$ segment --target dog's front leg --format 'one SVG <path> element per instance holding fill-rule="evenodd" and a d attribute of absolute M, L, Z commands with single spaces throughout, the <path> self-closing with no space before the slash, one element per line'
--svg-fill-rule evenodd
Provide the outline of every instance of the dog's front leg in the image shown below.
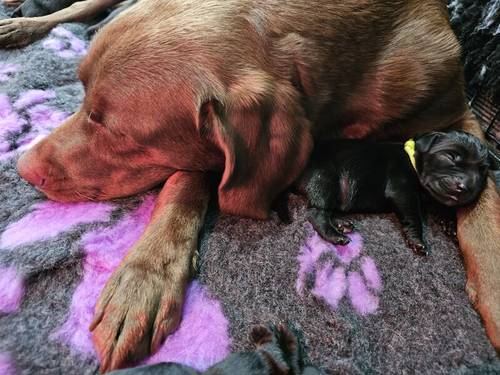
<path fill-rule="evenodd" d="M 0 48 L 18 48 L 29 44 L 43 37 L 54 27 L 60 23 L 82 21 L 97 15 L 111 6 L 120 2 L 122 0 L 87 0 L 77 2 L 66 8 L 51 14 L 40 17 L 24 17 L 0 20 Z"/>
<path fill-rule="evenodd" d="M 419 195 L 412 185 L 408 184 L 404 181 L 389 181 L 386 188 L 386 197 L 391 203 L 398 218 L 402 225 L 407 244 L 417 255 L 427 255 L 429 251 L 428 247 L 424 239 L 424 228 L 425 216 L 422 205 L 421 199 Z"/>
<path fill-rule="evenodd" d="M 159 196 L 151 220 L 143 234 L 108 281 L 96 306 L 94 320 L 90 328 L 93 332 L 93 338 L 101 363 L 101 371 L 104 372 L 122 367 L 128 362 L 135 361 L 158 349 L 164 338 L 178 327 L 182 313 L 185 290 L 190 277 L 192 262 L 197 246 L 198 234 L 202 226 L 209 199 L 209 190 L 206 174 L 199 172 L 182 172 L 178 171 L 168 179 Z"/>
<path fill-rule="evenodd" d="M 457 231 L 459 244 L 463 254 L 467 276 L 467 293 L 483 319 L 489 339 L 500 354 L 500 223 L 500 195 L 493 179 L 488 177 L 487 184 L 478 201 L 468 207 L 457 209 Z M 455 124 L 455 128 L 471 133 L 484 140 L 484 135 L 479 124 L 470 111 L 464 118 Z"/>

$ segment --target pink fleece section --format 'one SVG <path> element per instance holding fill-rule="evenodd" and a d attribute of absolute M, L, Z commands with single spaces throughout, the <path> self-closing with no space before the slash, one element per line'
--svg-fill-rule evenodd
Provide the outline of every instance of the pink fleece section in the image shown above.
<path fill-rule="evenodd" d="M 379 304 L 378 294 L 382 291 L 382 280 L 374 260 L 370 257 L 364 256 L 360 258 L 363 245 L 362 237 L 357 232 L 349 235 L 351 242 L 345 246 L 334 245 L 322 239 L 313 229 L 310 235 L 301 249 L 298 256 L 299 268 L 296 284 L 296 290 L 302 296 L 306 287 L 305 281 L 308 276 L 314 279 L 314 284 L 310 290 L 312 294 L 327 303 L 332 309 L 336 309 L 346 296 L 358 315 L 366 315 L 375 313 Z M 325 263 L 319 261 L 322 255 L 332 254 L 336 256 Z"/>
<path fill-rule="evenodd" d="M 202 371 L 225 358 L 230 353 L 229 324 L 224 315 L 219 302 L 209 296 L 202 286 L 194 280 L 188 287 L 181 325 L 177 331 L 168 338 L 157 353 L 145 361 L 146 365 L 162 362 L 176 362 L 191 366 Z"/>
<path fill-rule="evenodd" d="M 374 261 L 371 257 L 365 256 L 361 259 L 361 269 L 368 286 L 375 291 L 380 292 L 382 288 L 382 282 L 381 277 Z"/>
<path fill-rule="evenodd" d="M 115 226 L 107 228 L 101 228 L 85 235 L 82 239 L 82 244 L 85 255 L 83 266 L 84 273 L 82 281 L 76 290 L 73 296 L 67 320 L 61 328 L 53 334 L 52 338 L 68 343 L 72 350 L 87 356 L 95 356 L 91 335 L 88 328 L 92 320 L 96 301 L 107 280 L 128 251 L 140 236 L 150 218 L 155 200 L 154 196 L 148 196 L 136 210 L 124 216 Z M 197 282 L 193 282 L 188 288 L 181 326 L 174 334 L 169 337 L 157 354 L 150 358 L 145 362 L 153 363 L 170 360 L 191 365 L 198 368 L 203 369 L 224 358 L 229 352 L 228 324 L 219 303 L 210 297 Z"/>
<path fill-rule="evenodd" d="M 55 37 L 47 39 L 42 43 L 44 48 L 53 50 L 58 56 L 65 58 L 72 58 L 85 55 L 87 51 L 85 42 L 77 37 L 70 31 L 60 26 L 58 26 L 52 30 L 51 35 Z"/>
<path fill-rule="evenodd" d="M 14 107 L 19 110 L 33 105 L 42 103 L 49 99 L 55 98 L 55 91 L 51 90 L 29 90 L 20 94 L 18 100 L 14 103 Z"/>
<path fill-rule="evenodd" d="M 357 233 L 352 233 L 347 236 L 351 239 L 350 243 L 344 246 L 338 245 L 335 246 L 336 253 L 338 258 L 342 263 L 347 265 L 353 261 L 354 259 L 358 258 L 361 252 L 363 245 L 363 243 L 361 235 Z"/>
<path fill-rule="evenodd" d="M 30 148 L 48 135 L 64 121 L 69 115 L 65 112 L 60 111 L 54 108 L 41 104 L 32 107 L 27 110 L 30 118 L 31 128 L 29 132 L 18 139 L 18 151 L 23 151 Z"/>
<path fill-rule="evenodd" d="M 344 296 L 347 288 L 346 281 L 345 271 L 343 267 L 332 268 L 331 264 L 328 264 L 318 271 L 315 286 L 312 292 L 315 296 L 322 299 L 333 308 L 336 309 L 339 303 Z"/>
<path fill-rule="evenodd" d="M 303 293 L 306 276 L 313 271 L 319 258 L 322 254 L 331 250 L 332 245 L 323 240 L 315 231 L 307 240 L 301 248 L 298 256 L 299 268 L 296 284 L 296 289 L 299 294 Z"/>
<path fill-rule="evenodd" d="M 9 98 L 6 94 L 0 93 L 0 139 L 4 138 L 7 134 L 12 133 L 20 132 L 23 126 L 26 122 L 21 118 L 19 116 L 13 109 Z"/>
<path fill-rule="evenodd" d="M 17 373 L 15 364 L 10 354 L 5 352 L 1 352 L 3 353 L 0 353 L 0 375 L 16 375 L 16 372 Z"/>
<path fill-rule="evenodd" d="M 359 272 L 349 272 L 348 279 L 348 292 L 351 304 L 357 312 L 359 314 L 363 316 L 366 315 L 375 313 L 378 308 L 379 302 L 379 297 L 371 293 L 365 283 L 362 277 Z"/>
<path fill-rule="evenodd" d="M 10 224 L 0 237 L 0 249 L 11 248 L 21 245 L 51 238 L 79 224 L 100 221 L 107 221 L 113 208 L 113 204 L 88 202 L 70 204 L 48 201 L 33 205 L 33 211 L 16 222 Z"/>
<path fill-rule="evenodd" d="M 358 233 L 349 234 L 351 242 L 345 246 L 334 245 L 326 241 L 319 236 L 319 234 L 310 227 L 311 234 L 302 247 L 298 256 L 299 268 L 298 277 L 296 283 L 296 290 L 301 295 L 304 288 L 304 283 L 307 275 L 313 271 L 318 260 L 323 253 L 333 253 L 340 262 L 347 265 L 359 256 L 363 245 L 362 238 Z"/>
<path fill-rule="evenodd" d="M 8 267 L 6 268 L 0 267 L 0 313 L 12 313 L 18 310 L 25 292 L 23 276 L 22 278 L 14 267 Z"/>

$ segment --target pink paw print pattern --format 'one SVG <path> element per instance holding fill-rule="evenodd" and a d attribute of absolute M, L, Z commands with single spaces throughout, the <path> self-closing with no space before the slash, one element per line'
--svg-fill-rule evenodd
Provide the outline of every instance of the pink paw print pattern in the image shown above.
<path fill-rule="evenodd" d="M 5 82 L 9 80 L 13 75 L 19 71 L 21 67 L 19 64 L 3 62 L 0 62 L 0 82 Z"/>
<path fill-rule="evenodd" d="M 67 344 L 75 352 L 87 357 L 96 357 L 91 335 L 88 328 L 93 318 L 95 304 L 106 282 L 143 231 L 150 218 L 156 198 L 151 195 L 146 197 L 139 207 L 126 215 L 113 226 L 97 229 L 84 235 L 81 241 L 84 254 L 83 265 L 83 278 L 74 293 L 66 322 L 52 334 L 51 338 Z M 212 297 L 202 284 L 193 280 L 187 290 L 181 325 L 173 334 L 168 337 L 158 352 L 144 361 L 147 365 L 162 362 L 176 362 L 195 367 L 199 370 L 204 370 L 227 356 L 230 350 L 229 324 L 218 301 Z"/>
<path fill-rule="evenodd" d="M 67 113 L 44 104 L 45 101 L 55 98 L 56 94 L 51 90 L 29 90 L 20 94 L 17 100 L 12 104 L 8 96 L 5 94 L 0 93 L 0 160 L 10 158 L 17 151 L 23 151 L 31 147 L 40 140 L 47 136 L 50 132 L 58 126 L 68 117 Z"/>
<path fill-rule="evenodd" d="M 14 375 L 17 373 L 15 364 L 13 359 L 9 352 L 0 352 L 0 374 L 3 375 Z"/>
<path fill-rule="evenodd" d="M 52 30 L 50 38 L 46 39 L 43 43 L 43 47 L 47 49 L 53 50 L 57 55 L 63 58 L 73 58 L 82 56 L 86 54 L 87 50 L 85 42 L 77 37 L 70 31 L 60 26 L 58 26 Z"/>
<path fill-rule="evenodd" d="M 322 239 L 316 232 L 311 230 L 311 234 L 302 247 L 298 256 L 299 268 L 296 289 L 299 295 L 309 292 L 326 303 L 333 309 L 337 309 L 344 298 L 349 301 L 351 305 L 358 314 L 363 316 L 374 314 L 379 306 L 379 296 L 382 290 L 382 280 L 374 260 L 368 256 L 361 256 L 363 244 L 361 236 L 357 233 L 349 234 L 351 241 L 347 246 L 334 245 Z"/>

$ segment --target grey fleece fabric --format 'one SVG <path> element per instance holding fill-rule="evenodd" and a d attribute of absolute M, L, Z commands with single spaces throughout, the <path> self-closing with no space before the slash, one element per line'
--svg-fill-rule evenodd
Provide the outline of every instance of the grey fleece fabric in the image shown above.
<path fill-rule="evenodd" d="M 460 253 L 455 244 L 433 222 L 428 233 L 433 255 L 426 258 L 415 257 L 406 247 L 398 223 L 393 215 L 362 215 L 352 216 L 362 240 L 361 255 L 375 261 L 382 285 L 378 292 L 379 303 L 375 311 L 365 315 L 359 314 L 346 295 L 335 308 L 313 294 L 309 276 L 307 289 L 300 296 L 296 289 L 299 267 L 298 253 L 312 235 L 305 219 L 305 201 L 294 195 L 290 203 L 294 221 L 286 226 L 275 217 L 267 221 L 254 221 L 220 214 L 213 206 L 210 210 L 200 240 L 199 280 L 214 299 L 220 301 L 224 315 L 228 320 L 232 351 L 248 349 L 248 331 L 254 323 L 291 321 L 303 331 L 310 359 L 328 373 L 351 374 L 386 374 L 415 373 L 438 374 L 500 374 L 500 362 L 487 338 L 479 317 L 472 307 L 465 293 L 465 273 Z M 53 333 L 67 320 L 72 297 L 83 276 L 81 239 L 84 234 L 96 229 L 111 227 L 139 204 L 142 198 L 138 196 L 115 203 L 109 220 L 80 223 L 55 235 L 0 251 L 0 270 L 13 269 L 24 282 L 25 290 L 18 307 L 0 314 L 0 374 L 95 374 L 98 364 L 95 358 L 81 355 L 68 344 L 52 338 Z M 6 73 L 8 77 L 0 83 L 0 94 L 6 94 L 12 104 L 29 89 L 52 90 L 56 93 L 42 104 L 71 114 L 82 102 L 83 90 L 75 75 L 80 55 L 78 46 L 71 46 L 71 37 L 52 34 L 45 39 L 19 51 L 0 51 L 0 63 L 20 65 L 16 72 Z M 0 159 L 0 234 L 33 212 L 35 206 L 46 199 L 18 177 L 15 167 L 16 156 Z M 17 147 L 20 139 L 31 131 L 30 124 L 37 121 L 26 111 L 14 109 L 27 122 L 20 131 L 6 134 L 10 152 Z M 66 24 L 61 27 L 80 40 L 85 40 L 85 24 Z M 359 272 L 359 266 L 345 264 L 346 271 Z M 65 45 L 45 43 L 50 38 L 63 40 Z M 7 9 L 0 5 L 0 17 L 7 17 Z M 31 231 L 46 230 L 40 222 Z M 65 58 L 60 52 L 70 50 Z"/>

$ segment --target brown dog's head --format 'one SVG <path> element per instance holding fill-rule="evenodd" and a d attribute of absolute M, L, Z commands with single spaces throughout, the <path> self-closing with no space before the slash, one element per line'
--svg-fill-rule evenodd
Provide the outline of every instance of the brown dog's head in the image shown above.
<path fill-rule="evenodd" d="M 148 9 L 146 5 L 117 18 L 97 35 L 79 69 L 79 75 L 85 87 L 85 97 L 81 108 L 55 131 L 22 156 L 18 163 L 19 174 L 52 199 L 60 201 L 75 201 L 84 199 L 101 200 L 131 195 L 145 190 L 165 180 L 176 170 L 223 171 L 219 192 L 219 205 L 226 212 L 261 218 L 266 216 L 271 202 L 277 193 L 293 181 L 306 163 L 312 145 L 308 123 L 299 104 L 299 95 L 292 84 L 264 71 L 255 61 L 245 61 L 245 55 L 232 44 L 238 44 L 220 34 L 216 52 L 211 44 L 179 27 L 179 31 L 169 23 L 170 33 L 163 29 L 163 19 L 153 20 L 160 32 L 152 32 L 140 15 Z"/>

